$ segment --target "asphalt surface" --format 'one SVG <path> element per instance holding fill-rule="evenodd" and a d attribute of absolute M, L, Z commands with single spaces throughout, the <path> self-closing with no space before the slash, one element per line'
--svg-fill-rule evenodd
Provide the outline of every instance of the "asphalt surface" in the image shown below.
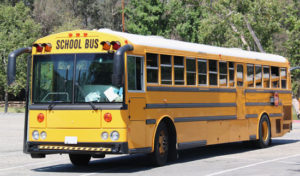
<path fill-rule="evenodd" d="M 272 146 L 265 149 L 256 149 L 248 146 L 242 143 L 234 143 L 209 146 L 183 151 L 179 153 L 180 158 L 175 162 L 162 167 L 152 167 L 148 157 L 145 155 L 110 155 L 103 159 L 93 159 L 88 167 L 75 167 L 71 164 L 67 155 L 49 155 L 43 159 L 32 159 L 29 155 L 23 154 L 22 150 L 23 142 L 23 131 L 24 119 L 23 114 L 6 114 L 0 113 L 0 175 L 73 175 L 77 176 L 100 175 L 171 175 L 202 175 L 213 176 L 218 175 L 222 176 L 241 175 L 260 175 L 264 176 L 273 175 L 290 175 L 300 175 L 300 123 L 296 121 L 293 125 L 293 131 L 280 138 L 274 138 Z"/>

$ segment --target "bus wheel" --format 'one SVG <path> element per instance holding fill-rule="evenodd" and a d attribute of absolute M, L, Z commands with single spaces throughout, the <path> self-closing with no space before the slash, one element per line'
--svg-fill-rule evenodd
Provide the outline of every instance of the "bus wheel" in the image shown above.
<path fill-rule="evenodd" d="M 85 154 L 69 154 L 69 156 L 71 163 L 75 166 L 84 166 L 88 165 L 89 162 L 91 158 L 91 155 Z"/>
<path fill-rule="evenodd" d="M 165 123 L 162 123 L 158 126 L 157 131 L 155 137 L 154 147 L 154 151 L 152 154 L 152 156 L 153 164 L 157 166 L 162 166 L 166 164 L 168 156 L 169 148 L 169 140 L 168 131 Z"/>
<path fill-rule="evenodd" d="M 264 148 L 269 146 L 271 143 L 271 131 L 270 122 L 267 115 L 263 115 L 261 119 L 260 118 L 259 129 L 259 138 L 257 142 L 257 146 L 260 148 Z"/>

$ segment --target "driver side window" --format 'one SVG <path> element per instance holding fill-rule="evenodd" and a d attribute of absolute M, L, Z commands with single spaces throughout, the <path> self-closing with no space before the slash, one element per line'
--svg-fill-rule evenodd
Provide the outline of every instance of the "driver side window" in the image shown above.
<path fill-rule="evenodd" d="M 127 65 L 128 89 L 130 91 L 144 91 L 144 71 L 143 57 L 133 56 L 128 56 L 127 59 Z"/>

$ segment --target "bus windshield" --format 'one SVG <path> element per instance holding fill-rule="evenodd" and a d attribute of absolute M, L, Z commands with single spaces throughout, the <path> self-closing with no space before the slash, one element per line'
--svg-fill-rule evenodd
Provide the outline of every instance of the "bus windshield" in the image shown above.
<path fill-rule="evenodd" d="M 123 101 L 123 87 L 116 87 L 112 86 L 113 54 L 105 54 L 66 54 L 44 55 L 38 55 L 34 56 L 33 71 L 33 103 L 50 103 L 54 102 L 61 103 L 74 103 L 97 102 L 102 103 L 119 102 Z"/>

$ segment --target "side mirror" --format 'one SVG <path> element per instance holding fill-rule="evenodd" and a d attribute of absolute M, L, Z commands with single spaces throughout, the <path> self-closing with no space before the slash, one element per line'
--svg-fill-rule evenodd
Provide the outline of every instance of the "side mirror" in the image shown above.
<path fill-rule="evenodd" d="M 114 56 L 113 63 L 113 68 L 112 81 L 112 85 L 118 87 L 121 85 L 122 85 L 123 76 L 124 72 L 124 53 L 127 51 L 131 51 L 133 50 L 133 46 L 129 44 L 127 44 L 118 49 Z"/>
<path fill-rule="evenodd" d="M 24 53 L 29 53 L 33 50 L 32 49 L 31 47 L 26 47 L 28 48 L 21 48 L 14 51 L 10 53 L 8 57 L 7 74 L 7 81 L 8 85 L 10 85 L 15 81 L 16 69 L 16 58 L 20 55 Z"/>

